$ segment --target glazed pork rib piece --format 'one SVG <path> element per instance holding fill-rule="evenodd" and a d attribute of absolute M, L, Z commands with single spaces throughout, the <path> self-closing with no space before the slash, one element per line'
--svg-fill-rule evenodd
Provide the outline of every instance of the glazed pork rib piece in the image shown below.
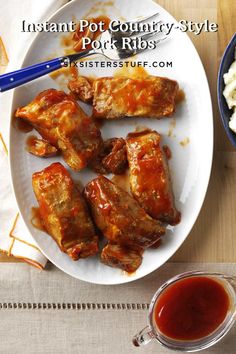
<path fill-rule="evenodd" d="M 122 78 L 103 78 L 95 80 L 93 86 L 94 95 L 93 102 L 93 116 L 97 118 L 116 119 L 130 116 L 152 118 L 159 118 L 173 115 L 175 108 L 175 100 L 178 90 L 178 86 L 177 82 L 165 78 L 150 76 L 149 77 L 140 79 Z"/>
<path fill-rule="evenodd" d="M 25 106 L 17 109 L 15 116 L 18 118 L 23 119 L 34 126 L 35 129 L 39 132 L 43 139 L 47 140 L 51 144 L 61 151 L 64 159 L 71 168 L 78 171 L 85 167 L 99 152 L 103 143 L 100 132 L 93 121 L 86 115 L 74 99 L 65 93 L 54 89 L 49 89 L 40 93 L 32 102 Z"/>
<path fill-rule="evenodd" d="M 128 193 L 103 176 L 99 176 L 87 184 L 84 191 L 85 196 L 91 208 L 95 223 L 107 239 L 113 243 L 117 243 L 131 246 L 136 245 L 145 248 L 149 247 L 154 243 L 165 233 L 165 229 L 160 222 L 152 219 Z"/>
<path fill-rule="evenodd" d="M 161 146 L 161 135 L 154 131 L 144 131 L 142 132 L 129 134 L 126 141 L 127 149 L 127 153 L 130 170 L 130 185 L 132 194 L 147 213 L 153 218 L 174 225 L 180 222 L 180 214 L 175 207 L 174 198 L 172 190 L 171 180 L 167 160 L 165 154 Z"/>
<path fill-rule="evenodd" d="M 33 173 L 32 180 L 33 189 L 39 205 L 39 210 L 43 225 L 48 233 L 53 237 L 62 251 L 66 253 L 74 260 L 87 257 L 92 256 L 98 253 L 98 239 L 84 199 L 76 187 L 64 166 L 59 163 L 54 163 L 40 172 Z"/>
<path fill-rule="evenodd" d="M 34 136 L 30 136 L 28 140 L 27 141 L 27 151 L 32 154 L 39 157 L 50 157 L 56 155 L 58 151 L 56 147 L 48 143 L 48 141 L 41 139 L 38 138 Z"/>
<path fill-rule="evenodd" d="M 79 76 L 69 81 L 68 86 L 69 90 L 75 95 L 76 99 L 78 99 L 86 103 L 92 103 L 93 97 L 93 80 L 90 79 L 82 76 Z"/>
<path fill-rule="evenodd" d="M 102 250 L 101 259 L 104 264 L 114 267 L 120 268 L 128 272 L 134 272 L 140 265 L 142 261 L 142 256 L 144 249 L 156 243 L 165 232 L 165 228 L 157 221 L 150 218 L 134 199 L 126 192 L 105 177 L 99 176 L 88 184 L 85 188 L 84 193 L 91 208 L 94 220 L 97 226 L 103 233 L 109 242 Z"/>
<path fill-rule="evenodd" d="M 111 173 L 116 174 L 123 174 L 128 167 L 126 147 L 126 141 L 122 138 L 110 138 L 112 139 L 105 140 L 102 148 L 100 152 L 95 159 L 92 160 L 89 166 L 95 172 L 99 174 L 106 174 Z"/>
<path fill-rule="evenodd" d="M 165 229 L 160 222 L 151 218 L 128 193 L 103 176 L 99 176 L 86 185 L 84 192 L 85 196 L 90 206 L 95 224 L 102 232 L 109 242 L 102 252 L 101 257 L 102 262 L 110 266 L 120 268 L 129 272 L 134 271 L 138 268 L 141 263 L 144 249 L 151 246 L 156 243 L 165 232 Z"/>
<path fill-rule="evenodd" d="M 101 255 L 101 260 L 103 263 L 112 267 L 119 268 L 129 273 L 132 273 L 137 270 L 137 268 L 141 265 L 142 261 L 142 259 L 143 249 L 138 247 L 135 248 L 134 246 L 130 248 L 122 245 L 108 243 L 103 249 Z"/>
<path fill-rule="evenodd" d="M 108 77 L 101 78 L 94 80 L 92 84 L 83 77 L 76 80 L 72 80 L 68 85 L 72 92 L 80 99 L 87 101 L 92 100 L 92 94 L 93 96 L 93 117 L 97 118 L 116 119 L 129 116 L 151 118 L 158 118 L 171 116 L 175 110 L 175 101 L 178 90 L 178 83 L 167 78 L 151 76 L 135 79 L 122 77 L 118 78 Z M 89 99 L 84 99 L 84 91 L 90 94 L 86 96 Z"/>

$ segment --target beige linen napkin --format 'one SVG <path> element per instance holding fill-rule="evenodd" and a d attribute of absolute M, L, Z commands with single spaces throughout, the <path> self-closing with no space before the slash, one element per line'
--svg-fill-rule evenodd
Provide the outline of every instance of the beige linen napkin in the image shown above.
<path fill-rule="evenodd" d="M 8 254 L 22 259 L 40 268 L 44 267 L 46 263 L 46 259 L 39 250 L 35 242 L 25 226 L 22 219 L 19 215 L 10 183 L 10 176 L 8 163 L 7 151 L 1 136 L 0 147 L 0 193 L 1 197 L 0 214 L 0 218 L 1 222 L 0 227 L 0 250 Z"/>
<path fill-rule="evenodd" d="M 4 252 L 9 255 L 12 255 L 25 261 L 41 269 L 45 266 L 47 260 L 38 248 L 36 243 L 27 229 L 22 218 L 19 214 L 17 208 L 14 195 L 11 187 L 9 166 L 7 152 L 8 143 L 10 111 L 12 95 L 12 91 L 0 94 L 0 193 L 1 197 L 0 210 L 0 251 Z M 47 0 L 41 1 L 23 0 L 19 2 L 18 0 L 5 1 L 1 4 L 0 25 L 0 74 L 9 71 L 18 69 L 24 55 L 25 51 L 35 36 L 29 33 L 21 33 L 21 24 L 23 20 L 30 22 L 41 22 L 48 18 L 52 13 L 68 1 L 66 0 Z"/>

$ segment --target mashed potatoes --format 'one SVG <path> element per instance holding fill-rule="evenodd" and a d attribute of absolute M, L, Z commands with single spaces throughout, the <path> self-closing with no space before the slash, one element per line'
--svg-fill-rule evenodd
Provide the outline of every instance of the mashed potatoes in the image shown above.
<path fill-rule="evenodd" d="M 224 88 L 223 94 L 225 98 L 228 105 L 229 109 L 233 109 L 234 112 L 230 118 L 229 125 L 230 129 L 234 131 L 236 134 L 236 59 L 231 65 L 229 69 L 228 73 L 224 74 L 225 90 Z M 235 54 L 235 60 L 236 58 L 236 52 Z"/>

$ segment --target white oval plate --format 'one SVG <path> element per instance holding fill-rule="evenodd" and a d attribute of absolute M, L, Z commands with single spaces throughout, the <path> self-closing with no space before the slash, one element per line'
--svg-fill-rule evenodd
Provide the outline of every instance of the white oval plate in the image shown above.
<path fill-rule="evenodd" d="M 95 257 L 74 262 L 65 254 L 61 252 L 51 237 L 31 226 L 31 207 L 37 205 L 31 185 L 32 173 L 40 170 L 54 162 L 59 160 L 64 163 L 59 157 L 44 159 L 36 158 L 25 151 L 26 134 L 19 131 L 11 124 L 10 135 L 10 160 L 13 185 L 20 212 L 28 228 L 42 251 L 48 259 L 63 271 L 77 278 L 88 282 L 100 284 L 116 284 L 129 282 L 140 278 L 157 269 L 173 255 L 186 238 L 195 222 L 203 202 L 207 188 L 211 169 L 213 145 L 213 125 L 211 101 L 206 75 L 198 55 L 188 36 L 179 30 L 175 30 L 170 37 L 155 50 L 143 53 L 135 59 L 150 62 L 157 61 L 173 61 L 173 67 L 159 68 L 148 67 L 149 73 L 158 76 L 165 76 L 177 80 L 186 95 L 186 100 L 178 106 L 174 116 L 176 123 L 172 138 L 167 135 L 173 123 L 173 119 L 164 119 L 160 121 L 153 119 L 126 119 L 114 122 L 107 122 L 102 129 L 103 138 L 125 136 L 128 132 L 133 131 L 137 125 L 144 125 L 156 130 L 163 135 L 163 143 L 169 145 L 173 156 L 170 162 L 173 184 L 177 207 L 182 212 L 182 221 L 178 226 L 169 228 L 161 246 L 156 250 L 146 250 L 144 256 L 142 265 L 131 277 L 118 269 L 111 268 L 100 263 L 99 258 Z M 113 19 L 120 18 L 132 19 L 142 16 L 147 16 L 159 11 L 161 19 L 165 22 L 177 24 L 176 20 L 162 8 L 151 0 L 144 0 L 137 5 L 137 0 L 114 0 L 114 6 L 108 5 L 112 2 L 104 2 L 103 12 Z M 60 38 L 61 34 L 56 33 L 40 33 L 35 39 L 25 57 L 23 66 L 31 65 L 52 56 L 61 55 Z M 12 114 L 17 107 L 27 104 L 41 91 L 51 87 L 58 88 L 57 83 L 47 76 L 16 89 L 14 93 L 12 108 Z M 70 2 L 51 17 L 51 22 L 69 22 L 72 18 L 82 19 L 93 5 L 94 12 L 90 15 L 99 15 L 93 0 L 81 0 Z M 116 69 L 80 69 L 80 74 L 102 76 L 111 76 Z M 73 178 L 78 179 L 84 184 L 96 176 L 87 169 L 79 173 L 71 171 Z M 184 147 L 179 143 L 187 137 L 190 143 Z M 89 114 L 92 109 L 83 103 L 83 107 Z M 105 60 L 100 57 L 95 60 Z"/>

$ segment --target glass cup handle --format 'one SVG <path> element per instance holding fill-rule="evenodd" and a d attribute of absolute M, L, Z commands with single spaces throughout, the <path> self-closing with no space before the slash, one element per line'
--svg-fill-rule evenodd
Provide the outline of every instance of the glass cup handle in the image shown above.
<path fill-rule="evenodd" d="M 150 326 L 146 326 L 146 327 L 139 332 L 139 333 L 134 336 L 132 341 L 135 346 L 140 346 L 148 344 L 151 340 L 155 338 L 155 336 Z"/>

